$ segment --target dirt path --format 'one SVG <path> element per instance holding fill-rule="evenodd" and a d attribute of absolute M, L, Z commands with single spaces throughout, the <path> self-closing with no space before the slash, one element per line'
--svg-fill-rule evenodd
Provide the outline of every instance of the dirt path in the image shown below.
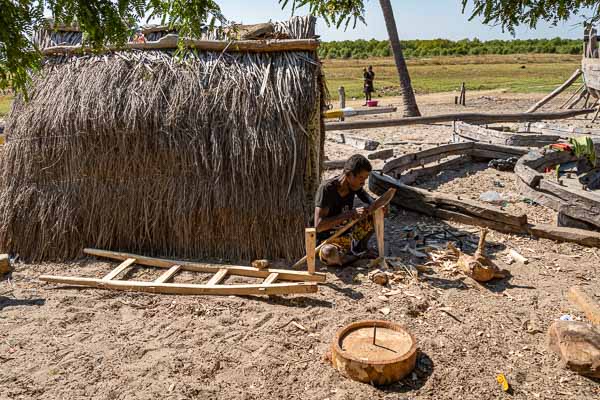
<path fill-rule="evenodd" d="M 582 315 L 564 296 L 571 285 L 585 285 L 587 291 L 600 296 L 600 251 L 574 245 L 490 232 L 488 250 L 501 267 L 511 270 L 512 278 L 492 283 L 483 291 L 471 287 L 451 271 L 435 267 L 418 282 L 411 281 L 400 273 L 388 289 L 368 281 L 365 263 L 340 270 L 328 269 L 326 282 L 315 295 L 262 298 L 152 295 L 87 289 L 80 290 L 39 283 L 36 278 L 43 273 L 101 277 L 117 264 L 88 259 L 67 264 L 17 265 L 11 282 L 0 282 L 0 399 L 332 399 L 600 399 L 600 383 L 559 368 L 557 357 L 546 349 L 545 333 L 550 323 L 566 313 L 582 319 Z M 322 360 L 336 330 L 350 322 L 367 318 L 384 318 L 405 324 L 417 337 L 420 353 L 414 374 L 397 384 L 381 389 L 347 380 Z M 388 252 L 414 265 L 423 264 L 402 251 L 406 230 L 452 228 L 463 233 L 464 246 L 472 250 L 478 234 L 474 227 L 445 223 L 395 209 L 385 223 Z M 430 183 L 440 190 L 477 198 L 480 192 L 491 188 L 508 193 L 514 191 L 512 175 L 474 166 L 455 180 L 450 172 Z M 452 132 L 446 125 L 379 129 L 367 133 L 370 137 L 387 142 L 406 140 L 448 141 Z M 496 93 L 472 95 L 467 108 L 501 111 L 522 109 L 537 98 Z M 423 114 L 445 112 L 457 108 L 440 94 L 419 98 Z M 510 205 L 544 222 L 555 217 L 549 209 L 517 202 Z M 330 159 L 346 157 L 356 150 L 327 141 L 327 153 Z M 530 259 L 530 264 L 504 264 L 505 255 L 511 247 Z M 512 396 L 503 393 L 496 381 L 497 373 L 505 373 L 514 391 Z M 392 145 L 398 155 L 428 145 Z M 149 280 L 157 274 L 137 272 L 137 278 Z M 188 282 L 194 281 L 194 276 L 186 272 L 177 279 Z M 396 295 L 385 296 L 389 289 L 401 289 Z M 383 307 L 389 307 L 389 315 L 382 314 Z"/>

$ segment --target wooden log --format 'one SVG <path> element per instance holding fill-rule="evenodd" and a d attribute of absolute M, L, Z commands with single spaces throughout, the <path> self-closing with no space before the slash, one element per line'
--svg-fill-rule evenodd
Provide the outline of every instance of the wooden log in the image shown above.
<path fill-rule="evenodd" d="M 568 215 L 564 213 L 564 205 L 558 209 L 557 218 L 557 226 L 562 227 L 568 227 L 589 230 L 594 230 L 599 228 L 587 223 L 581 220 L 573 218 Z"/>
<path fill-rule="evenodd" d="M 543 174 L 542 174 L 531 168 L 527 166 L 519 159 L 515 165 L 514 171 L 518 178 L 528 186 L 535 189 L 543 178 Z"/>
<path fill-rule="evenodd" d="M 315 258 L 316 254 L 315 250 L 316 246 L 316 228 L 305 228 L 305 245 L 307 260 L 307 269 L 309 274 L 315 274 Z"/>
<path fill-rule="evenodd" d="M 574 286 L 569 289 L 568 296 L 569 300 L 579 307 L 584 313 L 590 322 L 596 325 L 600 325 L 600 305 L 595 301 L 586 293 L 579 287 Z"/>
<path fill-rule="evenodd" d="M 542 224 L 538 224 L 534 225 L 529 225 L 528 230 L 531 235 L 538 237 L 545 238 L 561 242 L 569 242 L 576 243 L 590 247 L 600 247 L 600 232 L 597 232 L 574 228 L 562 227 L 557 227 L 552 225 Z"/>
<path fill-rule="evenodd" d="M 164 283 L 133 281 L 125 281 L 117 280 L 105 281 L 101 279 L 60 276 L 42 275 L 39 279 L 45 282 L 116 290 L 171 294 L 194 295 L 269 295 L 282 294 L 315 293 L 318 289 L 316 282 L 273 283 L 268 286 L 264 286 L 260 284 L 213 285 L 186 284 L 180 283 Z"/>
<path fill-rule="evenodd" d="M 600 229 L 600 225 L 598 222 L 599 217 L 598 213 L 571 203 L 566 204 L 562 203 L 558 210 L 558 226 L 567 226 L 591 230 L 596 230 Z"/>
<path fill-rule="evenodd" d="M 83 250 L 85 254 L 119 260 L 125 260 L 129 258 L 135 258 L 137 264 L 152 266 L 168 269 L 175 265 L 181 265 L 181 270 L 208 273 L 216 273 L 222 269 L 226 269 L 233 275 L 245 276 L 259 278 L 266 278 L 271 273 L 275 272 L 280 274 L 280 279 L 288 281 L 305 281 L 324 282 L 326 277 L 323 273 L 317 273 L 311 275 L 301 271 L 294 271 L 278 269 L 259 269 L 251 267 L 243 266 L 204 264 L 187 261 L 156 258 L 127 253 L 88 248 Z"/>
<path fill-rule="evenodd" d="M 520 157 L 528 153 L 528 150 L 512 146 L 506 145 L 489 144 L 483 143 L 473 143 L 473 149 L 488 150 L 498 152 L 507 153 L 516 156 Z"/>
<path fill-rule="evenodd" d="M 370 160 L 382 159 L 383 160 L 393 157 L 394 153 L 394 150 L 390 148 L 386 149 L 384 149 L 368 154 L 367 157 Z"/>
<path fill-rule="evenodd" d="M 441 209 L 435 211 L 435 216 L 442 219 L 456 222 L 468 225 L 485 227 L 493 229 L 500 232 L 511 233 L 525 233 L 525 230 L 513 225 L 505 224 L 495 221 L 470 215 L 463 214 L 459 212 Z"/>
<path fill-rule="evenodd" d="M 576 69 L 572 76 L 546 96 L 536 103 L 525 112 L 530 113 L 535 111 L 547 103 L 570 86 L 582 75 L 582 71 L 580 69 Z"/>
<path fill-rule="evenodd" d="M 583 83 L 568 99 L 568 100 L 563 103 L 559 108 L 562 109 L 568 105 L 566 104 L 569 104 L 575 96 L 579 94 L 585 87 L 585 86 Z"/>
<path fill-rule="evenodd" d="M 547 120 L 564 119 L 580 115 L 588 114 L 597 111 L 594 109 L 583 109 L 581 110 L 561 111 L 537 113 L 488 114 L 484 113 L 463 113 L 447 114 L 419 117 L 409 117 L 397 119 L 373 120 L 346 122 L 333 122 L 325 124 L 326 131 L 335 131 L 361 129 L 368 129 L 386 127 L 405 126 L 419 124 L 425 124 L 454 121 L 460 121 L 484 123 L 507 122 L 518 122 Z"/>
<path fill-rule="evenodd" d="M 319 45 L 319 41 L 315 39 L 259 40 L 243 40 L 235 41 L 203 40 L 184 38 L 183 45 L 187 48 L 203 51 L 222 52 L 249 52 L 260 53 L 275 52 L 298 51 L 314 51 L 318 49 Z M 177 49 L 179 39 L 177 34 L 168 34 L 156 42 L 136 43 L 127 43 L 122 46 L 109 45 L 100 50 L 102 52 L 110 52 L 128 50 L 158 50 Z M 97 53 L 97 50 L 90 47 L 78 46 L 53 46 L 42 50 L 42 54 L 46 56 Z"/>
<path fill-rule="evenodd" d="M 397 112 L 397 107 L 388 106 L 390 107 L 374 107 L 363 109 L 348 110 L 344 110 L 344 115 L 348 117 L 352 116 L 373 115 L 378 114 Z"/>

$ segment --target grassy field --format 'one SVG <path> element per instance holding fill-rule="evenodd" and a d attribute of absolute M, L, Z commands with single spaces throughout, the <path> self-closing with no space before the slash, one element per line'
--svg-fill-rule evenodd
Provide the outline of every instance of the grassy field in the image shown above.
<path fill-rule="evenodd" d="M 566 80 L 580 64 L 581 57 L 577 55 L 532 54 L 528 55 L 498 55 L 451 57 L 439 57 L 423 59 L 408 60 L 408 66 L 414 88 L 417 93 L 431 93 L 458 90 L 462 81 L 466 83 L 467 90 L 480 90 L 503 89 L 513 92 L 548 92 Z M 325 60 L 323 65 L 327 83 L 333 99 L 337 98 L 337 88 L 341 86 L 345 87 L 347 97 L 362 97 L 362 68 L 372 64 L 376 74 L 375 87 L 377 91 L 375 96 L 398 95 L 398 79 L 393 58 L 374 58 L 366 60 Z"/>
<path fill-rule="evenodd" d="M 575 55 L 541 54 L 529 54 L 525 55 L 487 55 L 483 56 L 439 57 L 408 60 L 408 64 L 414 89 L 419 93 L 445 92 L 457 90 L 462 82 L 466 82 L 467 90 L 480 90 L 503 89 L 513 92 L 548 92 L 567 79 L 580 64 L 581 56 Z M 375 86 L 377 90 L 375 96 L 389 96 L 398 95 L 398 79 L 394 63 L 392 58 L 373 58 L 366 60 L 324 60 L 325 75 L 332 99 L 337 99 L 337 87 L 344 86 L 348 97 L 362 97 L 362 68 L 368 65 L 373 65 L 376 75 Z M 8 114 L 13 97 L 0 95 L 0 119 Z M 578 86 L 572 85 L 572 90 Z"/>

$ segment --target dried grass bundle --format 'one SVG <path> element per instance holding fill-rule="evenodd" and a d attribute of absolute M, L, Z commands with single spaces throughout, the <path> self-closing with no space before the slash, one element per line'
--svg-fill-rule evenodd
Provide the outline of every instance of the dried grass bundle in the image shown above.
<path fill-rule="evenodd" d="M 59 260 L 77 257 L 86 246 L 165 256 L 245 259 L 282 257 L 292 259 L 301 256 L 303 248 L 303 229 L 312 208 L 311 199 L 319 179 L 319 167 L 323 143 L 320 114 L 323 92 L 320 67 L 315 54 L 302 52 L 259 54 L 193 52 L 178 60 L 170 51 L 132 51 L 98 55 L 50 58 L 32 86 L 28 103 L 16 100 L 7 124 L 9 135 L 0 165 L 0 248 L 31 260 Z"/>

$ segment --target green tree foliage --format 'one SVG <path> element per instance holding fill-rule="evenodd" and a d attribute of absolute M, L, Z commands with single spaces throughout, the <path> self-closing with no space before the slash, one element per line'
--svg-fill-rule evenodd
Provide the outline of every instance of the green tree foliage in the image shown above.
<path fill-rule="evenodd" d="M 476 38 L 471 40 L 467 39 L 453 41 L 445 39 L 423 40 L 413 40 L 401 41 L 406 58 L 412 58 L 442 56 L 513 54 L 544 53 L 557 54 L 580 54 L 582 50 L 582 40 L 556 38 L 552 39 L 508 40 L 499 40 L 481 41 Z M 379 41 L 373 39 L 369 41 L 362 40 L 325 42 L 320 45 L 319 54 L 321 58 L 346 58 L 361 59 L 369 57 L 386 57 L 391 55 L 389 41 L 385 40 Z"/>
<path fill-rule="evenodd" d="M 99 49 L 108 43 L 122 44 L 130 37 L 131 31 L 138 24 L 147 22 L 150 18 L 157 18 L 179 31 L 181 36 L 198 37 L 207 26 L 228 24 L 215 0 L 0 0 L 0 89 L 11 87 L 18 91 L 24 91 L 31 72 L 37 70 L 41 63 L 41 53 L 35 47 L 31 39 L 34 31 L 44 22 L 44 9 L 50 10 L 54 19 L 58 22 L 67 24 L 76 21 L 83 32 L 87 44 Z M 308 7 L 311 13 L 324 19 L 327 24 L 343 25 L 347 26 L 352 22 L 363 21 L 364 9 L 363 0 L 276 0 L 285 8 L 288 4 L 294 9 L 303 6 Z M 350 49 L 348 57 L 353 56 Z"/>
<path fill-rule="evenodd" d="M 540 21 L 544 21 L 549 22 L 554 25 L 561 21 L 565 21 L 575 15 L 579 15 L 587 9 L 592 9 L 591 15 L 587 16 L 588 22 L 597 22 L 600 18 L 597 10 L 600 5 L 600 1 L 596 0 L 461 0 L 463 7 L 463 13 L 469 9 L 471 14 L 470 19 L 481 17 L 484 23 L 499 25 L 503 28 L 514 34 L 514 28 L 522 24 L 526 25 L 534 29 Z"/>

